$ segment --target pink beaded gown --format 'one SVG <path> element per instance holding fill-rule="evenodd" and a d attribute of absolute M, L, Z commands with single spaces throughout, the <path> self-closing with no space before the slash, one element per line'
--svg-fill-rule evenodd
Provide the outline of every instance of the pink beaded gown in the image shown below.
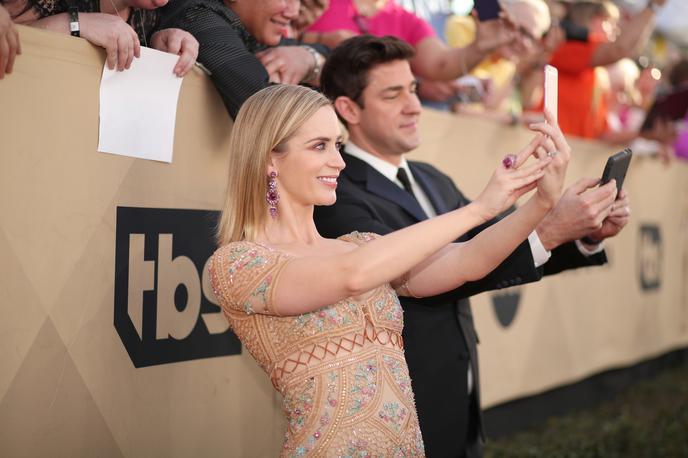
<path fill-rule="evenodd" d="M 310 313 L 294 316 L 254 313 L 254 310 L 271 310 L 272 289 L 279 280 L 280 271 L 291 258 L 288 254 L 251 242 L 232 242 L 218 249 L 211 259 L 210 268 L 212 283 L 223 310 L 233 330 L 247 350 L 269 376 L 275 388 L 282 394 L 284 410 L 288 424 L 281 457 L 319 456 L 336 457 L 422 457 L 424 452 L 407 366 L 404 357 L 401 333 L 403 326 L 402 310 L 395 292 L 389 284 L 378 287 L 361 298 L 348 298 Z M 353 233 L 339 238 L 361 245 L 373 238 L 372 234 Z"/>

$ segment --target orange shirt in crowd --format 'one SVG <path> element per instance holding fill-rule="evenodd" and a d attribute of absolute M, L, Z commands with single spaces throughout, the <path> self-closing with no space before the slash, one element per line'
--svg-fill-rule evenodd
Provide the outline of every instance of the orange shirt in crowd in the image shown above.
<path fill-rule="evenodd" d="M 574 41 L 567 41 L 560 46 L 552 57 L 550 64 L 558 68 L 559 73 L 558 96 L 558 122 L 564 133 L 587 138 L 598 138 L 607 130 L 607 103 L 603 92 L 597 84 L 595 68 L 591 66 L 591 57 L 602 41 L 592 39 L 588 42 Z"/>

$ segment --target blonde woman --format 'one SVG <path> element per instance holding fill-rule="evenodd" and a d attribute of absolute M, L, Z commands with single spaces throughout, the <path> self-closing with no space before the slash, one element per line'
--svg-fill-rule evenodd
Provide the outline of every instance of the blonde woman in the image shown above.
<path fill-rule="evenodd" d="M 550 138 L 539 134 L 518 155 L 508 155 L 495 172 L 481 195 L 467 206 L 385 236 L 353 233 L 335 240 L 320 237 L 313 222 L 314 205 L 330 205 L 336 201 L 337 177 L 344 165 L 339 153 L 340 127 L 333 108 L 324 96 L 304 87 L 284 85 L 265 88 L 248 99 L 239 112 L 232 131 L 227 193 L 218 232 L 219 248 L 210 260 L 210 271 L 214 289 L 231 327 L 283 396 L 284 411 L 289 423 L 281 456 L 425 456 L 401 339 L 403 318 L 397 295 L 432 296 L 490 272 L 528 235 L 558 200 L 569 155 L 567 146 L 559 154 L 542 155 L 540 147 L 552 152 L 556 147 Z M 463 233 L 504 211 L 527 191 L 538 188 L 531 198 L 515 212 L 467 243 L 451 243 Z M 529 165 L 523 165 L 530 155 L 542 156 Z M 543 125 L 542 132 L 554 134 L 553 126 Z"/>

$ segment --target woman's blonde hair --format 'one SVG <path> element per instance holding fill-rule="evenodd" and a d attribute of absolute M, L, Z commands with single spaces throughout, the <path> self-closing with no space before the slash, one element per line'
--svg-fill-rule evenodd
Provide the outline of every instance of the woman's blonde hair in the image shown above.
<path fill-rule="evenodd" d="M 224 204 L 216 235 L 217 243 L 221 246 L 233 241 L 244 240 L 255 240 L 258 234 L 266 225 L 268 214 L 268 205 L 266 200 L 267 186 L 267 168 L 271 152 L 281 152 L 285 150 L 286 144 L 296 131 L 322 107 L 331 105 L 328 99 L 321 94 L 306 87 L 291 85 L 274 85 L 260 91 L 246 100 L 239 111 L 231 131 L 229 143 L 229 162 L 227 190 Z"/>

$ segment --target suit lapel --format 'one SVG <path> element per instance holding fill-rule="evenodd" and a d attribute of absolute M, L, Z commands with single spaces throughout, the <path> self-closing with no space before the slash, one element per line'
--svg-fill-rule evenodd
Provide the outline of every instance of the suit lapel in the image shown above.
<path fill-rule="evenodd" d="M 364 182 L 366 190 L 372 194 L 379 196 L 396 204 L 402 208 L 419 221 L 427 219 L 427 216 L 416 200 L 407 192 L 388 179 L 364 161 L 345 153 L 342 154 L 347 166 L 344 171 L 353 181 Z"/>
<path fill-rule="evenodd" d="M 443 214 L 449 211 L 441 194 L 433 183 L 433 180 L 422 168 L 418 167 L 413 163 L 409 161 L 409 166 L 416 180 L 426 194 L 438 215 Z"/>

